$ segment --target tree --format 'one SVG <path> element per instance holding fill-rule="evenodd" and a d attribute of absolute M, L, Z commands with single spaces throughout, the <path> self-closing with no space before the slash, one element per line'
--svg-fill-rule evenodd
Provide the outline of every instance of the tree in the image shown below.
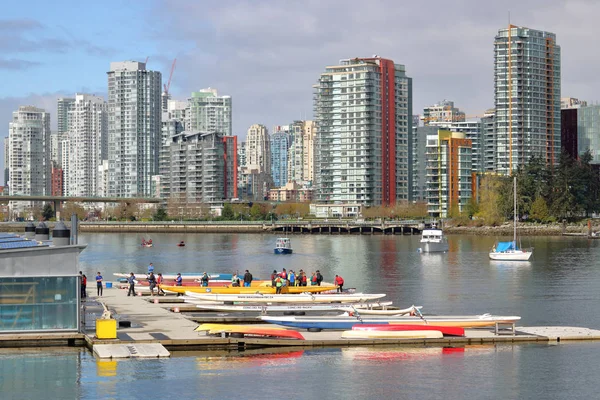
<path fill-rule="evenodd" d="M 65 218 L 66 219 L 70 219 L 70 217 L 74 214 L 76 214 L 78 219 L 80 220 L 84 220 L 86 218 L 87 214 L 86 210 L 80 204 L 73 202 L 66 202 L 63 207 L 62 209 L 62 213 L 61 213 Z"/>
<path fill-rule="evenodd" d="M 235 214 L 232 205 L 229 203 L 225 203 L 221 215 L 222 219 L 225 220 L 234 220 L 235 218 Z"/>
<path fill-rule="evenodd" d="M 498 225 L 504 222 L 505 218 L 501 210 L 498 206 L 500 199 L 500 191 L 503 185 L 503 181 L 505 178 L 489 175 L 491 176 L 484 176 L 481 182 L 479 191 L 480 203 L 479 210 L 476 216 L 484 220 L 486 225 Z"/>
<path fill-rule="evenodd" d="M 554 169 L 552 189 L 552 201 L 551 210 L 553 215 L 560 219 L 567 219 L 580 214 L 582 210 L 582 206 L 578 203 L 576 194 L 580 191 L 580 179 L 573 179 L 576 174 L 575 162 L 571 156 L 564 151 L 560 156 L 558 166 Z"/>
<path fill-rule="evenodd" d="M 47 221 L 54 217 L 54 212 L 53 208 L 50 203 L 46 203 L 43 208 L 42 211 L 42 215 L 43 219 Z"/>
<path fill-rule="evenodd" d="M 162 206 L 159 206 L 153 216 L 153 219 L 156 221 L 163 221 L 168 220 L 168 216 L 169 217 L 166 210 L 164 206 L 160 205 Z"/>
<path fill-rule="evenodd" d="M 539 194 L 535 199 L 531 206 L 531 211 L 530 209 L 529 217 L 533 220 L 539 222 L 547 222 L 549 219 L 549 212 L 547 204 L 543 197 Z"/>

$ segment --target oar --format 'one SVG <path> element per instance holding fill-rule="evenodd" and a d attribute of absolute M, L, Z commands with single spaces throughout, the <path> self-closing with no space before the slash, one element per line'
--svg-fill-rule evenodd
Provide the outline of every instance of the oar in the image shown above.
<path fill-rule="evenodd" d="M 418 316 L 428 325 L 428 322 L 424 317 L 418 308 L 414 307 L 414 304 L 413 307 L 414 308 L 417 315 Z"/>

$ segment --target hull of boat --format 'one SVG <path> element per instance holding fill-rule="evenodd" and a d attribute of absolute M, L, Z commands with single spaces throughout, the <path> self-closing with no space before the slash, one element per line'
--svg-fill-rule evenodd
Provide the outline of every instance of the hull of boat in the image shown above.
<path fill-rule="evenodd" d="M 276 288 L 269 286 L 263 286 L 265 285 L 250 287 L 217 287 L 219 286 L 211 287 L 209 284 L 209 287 L 203 287 L 195 286 L 197 287 L 181 286 L 168 286 L 167 289 L 181 293 L 186 293 L 186 292 L 202 294 L 229 294 L 233 295 L 244 294 L 276 294 Z M 318 293 L 331 290 L 331 287 L 323 286 L 313 286 L 309 287 L 282 287 L 282 293 L 294 294 L 311 293 Z"/>
<path fill-rule="evenodd" d="M 359 331 L 404 331 L 427 330 L 440 331 L 443 335 L 452 336 L 464 336 L 465 332 L 465 329 L 461 327 L 453 327 L 434 325 L 420 325 L 398 324 L 394 325 L 368 324 L 353 325 L 352 330 Z"/>
<path fill-rule="evenodd" d="M 294 251 L 290 248 L 275 248 L 274 250 L 274 254 L 292 254 L 293 252 Z"/>
<path fill-rule="evenodd" d="M 482 315 L 480 316 L 447 316 L 425 317 L 425 319 L 410 316 L 402 317 L 378 317 L 374 316 L 360 319 L 359 321 L 356 317 L 348 317 L 344 316 L 334 317 L 278 317 L 262 316 L 261 319 L 267 322 L 290 327 L 305 329 L 324 329 L 343 330 L 352 329 L 353 326 L 361 324 L 375 324 L 394 325 L 398 324 L 419 325 L 431 325 L 469 328 L 494 326 L 497 322 L 510 323 L 520 320 L 520 317 L 510 317 Z"/>
<path fill-rule="evenodd" d="M 227 281 L 231 283 L 232 274 L 228 274 L 212 273 L 214 274 L 209 274 L 209 278 L 213 280 Z M 187 273 L 181 273 L 182 281 L 194 281 L 198 280 L 202 278 L 203 274 Z M 166 280 L 174 280 L 177 278 L 177 274 L 167 273 L 163 273 L 162 277 Z M 117 277 L 123 278 L 127 278 L 131 275 L 128 273 L 114 273 L 113 275 Z M 139 274 L 135 274 L 136 278 L 141 279 L 147 279 L 147 273 L 141 273 Z M 260 282 L 265 282 L 264 280 Z"/>
<path fill-rule="evenodd" d="M 449 247 L 447 242 L 420 242 L 421 246 L 422 252 L 447 252 L 449 248 Z"/>
<path fill-rule="evenodd" d="M 422 330 L 400 331 L 370 331 L 366 330 L 362 331 L 358 330 L 349 330 L 343 332 L 341 336 L 343 338 L 369 339 L 373 338 L 386 339 L 420 339 L 443 338 L 442 332 L 435 330 Z"/>
<path fill-rule="evenodd" d="M 349 308 L 341 304 L 324 304 L 303 304 L 275 305 L 270 305 L 266 304 L 262 305 L 215 305 L 197 304 L 197 308 L 205 310 L 233 312 L 267 312 L 304 311 L 345 311 Z M 361 303 L 353 306 L 357 309 L 381 306 L 378 303 Z M 388 306 L 392 302 L 386 302 Z"/>
<path fill-rule="evenodd" d="M 524 251 L 515 251 L 511 252 L 500 252 L 502 253 L 490 252 L 488 257 L 493 260 L 502 261 L 528 261 L 532 254 L 532 252 Z"/>
<path fill-rule="evenodd" d="M 381 298 L 386 294 L 362 294 L 362 293 L 350 295 L 325 295 L 317 294 L 313 295 L 309 294 L 258 294 L 216 294 L 185 292 L 186 296 L 194 297 L 202 300 L 213 301 L 236 302 L 271 303 L 320 303 L 343 302 L 348 302 L 363 303 Z"/>
<path fill-rule="evenodd" d="M 246 335 L 268 337 L 297 339 L 304 340 L 303 336 L 300 332 L 280 328 L 256 327 L 249 325 L 239 325 L 217 324 L 201 324 L 195 331 L 205 331 L 211 334 L 219 334 L 223 332 L 230 333 L 240 333 Z"/>

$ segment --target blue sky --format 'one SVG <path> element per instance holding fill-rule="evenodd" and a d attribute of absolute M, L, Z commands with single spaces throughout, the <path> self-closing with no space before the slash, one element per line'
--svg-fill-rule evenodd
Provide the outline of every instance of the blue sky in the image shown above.
<path fill-rule="evenodd" d="M 233 133 L 244 137 L 250 124 L 283 125 L 295 119 L 312 117 L 312 86 L 326 65 L 336 64 L 340 59 L 377 54 L 406 65 L 407 74 L 413 78 L 413 113 L 420 113 L 423 107 L 444 99 L 452 100 L 469 115 L 480 115 L 493 105 L 493 40 L 498 29 L 506 26 L 510 9 L 512 24 L 555 32 L 562 49 L 562 95 L 597 101 L 600 81 L 596 66 L 600 57 L 595 50 L 595 38 L 600 37 L 600 2 L 593 0 L 509 0 L 502 2 L 471 0 L 412 2 L 392 0 L 302 0 L 229 0 L 218 2 L 208 0 L 88 1 L 52 1 L 30 0 L 22 2 L 4 2 L 0 16 L 0 130 L 6 136 L 12 113 L 20 105 L 36 105 L 50 110 L 55 127 L 56 97 L 82 92 L 106 95 L 106 70 L 112 61 L 149 59 L 148 68 L 161 71 L 165 82 L 173 59 L 178 58 L 170 91 L 176 99 L 186 99 L 191 91 L 206 87 L 216 87 L 220 93 L 233 96 Z"/>

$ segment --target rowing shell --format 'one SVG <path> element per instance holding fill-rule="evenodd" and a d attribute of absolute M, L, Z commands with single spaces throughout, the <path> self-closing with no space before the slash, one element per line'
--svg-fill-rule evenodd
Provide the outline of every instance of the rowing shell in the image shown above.
<path fill-rule="evenodd" d="M 289 330 L 281 328 L 265 327 L 258 327 L 247 325 L 210 324 L 202 324 L 194 330 L 199 331 L 205 331 L 211 334 L 218 334 L 223 332 L 230 333 L 240 333 L 245 335 L 260 336 L 283 338 L 290 338 L 304 340 L 303 335 L 299 332 L 293 330 Z"/>
<path fill-rule="evenodd" d="M 364 293 L 342 295 L 302 294 L 211 294 L 202 294 L 186 291 L 185 294 L 187 296 L 209 301 L 240 302 L 275 303 L 320 303 L 343 302 L 351 302 L 362 303 L 384 297 L 386 294 L 362 294 Z"/>
<path fill-rule="evenodd" d="M 214 305 L 198 304 L 195 306 L 199 309 L 226 312 L 261 312 L 310 311 L 344 311 L 348 310 L 348 306 L 340 304 L 300 304 L 278 305 L 248 305 Z M 353 309 L 359 309 L 362 314 L 364 308 L 365 309 L 375 307 L 391 305 L 393 302 L 386 302 L 384 303 L 365 303 L 353 304 Z"/>
<path fill-rule="evenodd" d="M 350 330 L 342 332 L 341 338 L 371 339 L 369 338 L 392 339 L 398 339 L 402 338 L 406 339 L 411 338 L 443 338 L 442 332 L 435 330 L 423 330 L 401 331 L 365 331 Z"/>
<path fill-rule="evenodd" d="M 359 331 L 404 331 L 427 330 L 440 331 L 443 335 L 454 336 L 464 336 L 465 332 L 465 328 L 459 327 L 440 326 L 432 325 L 416 325 L 400 324 L 392 325 L 370 324 L 357 324 L 352 327 L 352 330 Z"/>

